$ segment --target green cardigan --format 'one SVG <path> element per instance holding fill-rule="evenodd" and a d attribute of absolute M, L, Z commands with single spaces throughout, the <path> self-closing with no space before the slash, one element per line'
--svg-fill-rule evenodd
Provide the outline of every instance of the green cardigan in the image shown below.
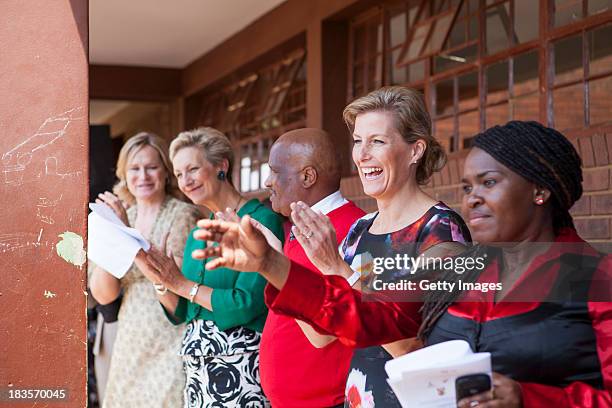
<path fill-rule="evenodd" d="M 195 240 L 192 235 L 196 228 L 190 232 L 185 246 L 182 270 L 183 275 L 191 281 L 200 283 L 213 289 L 211 301 L 213 312 L 180 296 L 174 316 L 167 315 L 174 324 L 178 324 L 196 319 L 213 320 L 220 330 L 224 330 L 238 326 L 243 326 L 258 332 L 262 332 L 267 313 L 263 292 L 267 282 L 260 274 L 251 272 L 245 273 L 226 268 L 220 268 L 210 271 L 205 270 L 204 266 L 205 262 L 194 260 L 191 256 L 192 250 L 206 248 L 206 242 Z M 283 218 L 255 199 L 251 199 L 238 212 L 239 216 L 249 215 L 272 231 L 283 242 Z"/>

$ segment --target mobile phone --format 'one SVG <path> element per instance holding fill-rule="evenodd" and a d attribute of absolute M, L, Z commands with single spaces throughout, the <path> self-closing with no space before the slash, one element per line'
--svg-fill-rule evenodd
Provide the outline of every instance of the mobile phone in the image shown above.
<path fill-rule="evenodd" d="M 491 379 L 489 375 L 483 373 L 481 374 L 474 374 L 461 376 L 456 378 L 455 382 L 456 400 L 457 402 L 464 398 L 472 396 L 487 391 L 491 389 Z"/>

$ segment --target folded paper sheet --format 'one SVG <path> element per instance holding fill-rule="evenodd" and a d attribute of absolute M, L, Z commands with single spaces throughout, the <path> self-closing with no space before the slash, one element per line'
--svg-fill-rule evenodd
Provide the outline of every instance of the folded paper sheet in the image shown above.
<path fill-rule="evenodd" d="M 107 206 L 103 204 L 89 204 L 89 208 L 93 211 L 88 215 L 88 258 L 102 268 L 118 278 L 122 278 L 129 269 L 133 262 L 136 255 L 140 249 L 149 250 L 150 246 L 149 242 L 144 238 L 140 232 L 123 224 L 113 211 Z"/>
<path fill-rule="evenodd" d="M 454 340 L 427 347 L 394 359 L 386 363 L 385 368 L 389 377 L 388 382 L 395 393 L 403 408 L 456 408 L 455 379 L 464 375 L 484 373 L 491 376 L 491 362 L 490 353 L 473 353 L 468 343 L 462 340 Z"/>

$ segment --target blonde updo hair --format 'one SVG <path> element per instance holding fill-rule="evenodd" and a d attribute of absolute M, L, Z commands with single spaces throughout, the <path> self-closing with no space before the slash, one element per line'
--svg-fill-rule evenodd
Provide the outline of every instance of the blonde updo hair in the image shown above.
<path fill-rule="evenodd" d="M 402 86 L 383 87 L 355 100 L 345 107 L 343 114 L 344 120 L 352 134 L 354 130 L 355 121 L 357 116 L 364 113 L 378 111 L 391 113 L 395 119 L 395 126 L 406 143 L 412 143 L 422 139 L 426 144 L 426 149 L 418 163 L 416 173 L 416 180 L 418 184 L 425 185 L 434 172 L 439 171 L 446 163 L 447 158 L 443 148 L 440 144 L 432 135 L 431 120 L 422 95 L 416 91 Z"/>
<path fill-rule="evenodd" d="M 173 160 L 178 151 L 184 148 L 191 147 L 197 147 L 201 148 L 206 160 L 214 166 L 220 165 L 224 159 L 228 161 L 229 165 L 226 174 L 226 178 L 231 185 L 232 183 L 232 174 L 234 162 L 234 152 L 230 141 L 225 134 L 218 130 L 211 127 L 202 127 L 179 133 L 175 139 L 170 143 L 170 159 Z"/>
<path fill-rule="evenodd" d="M 154 134 L 146 132 L 140 132 L 127 140 L 120 151 L 117 163 L 116 174 L 118 181 L 113 188 L 113 191 L 119 198 L 130 206 L 135 204 L 135 198 L 129 190 L 127 186 L 126 175 L 129 158 L 143 147 L 148 146 L 152 147 L 157 151 L 166 173 L 165 193 L 176 197 L 180 197 L 180 193 L 174 179 L 173 174 L 172 165 L 168 157 L 168 153 L 167 145 L 162 138 Z"/>

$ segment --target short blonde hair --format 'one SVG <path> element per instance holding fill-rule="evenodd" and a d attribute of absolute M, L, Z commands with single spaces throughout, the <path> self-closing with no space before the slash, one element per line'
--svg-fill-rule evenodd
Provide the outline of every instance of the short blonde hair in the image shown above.
<path fill-rule="evenodd" d="M 377 111 L 390 113 L 394 116 L 396 127 L 405 142 L 412 143 L 418 140 L 423 140 L 426 144 L 426 149 L 418 164 L 416 174 L 416 181 L 420 184 L 426 184 L 433 173 L 439 171 L 446 163 L 446 155 L 441 145 L 432 135 L 431 119 L 422 96 L 419 92 L 406 87 L 396 86 L 380 88 L 366 95 L 355 100 L 345 107 L 343 114 L 344 121 L 353 133 L 356 117 L 362 113 Z"/>
<path fill-rule="evenodd" d="M 153 148 L 157 151 L 166 172 L 166 176 L 165 193 L 177 197 L 181 197 L 173 176 L 172 165 L 168 157 L 168 153 L 167 145 L 162 138 L 152 133 L 145 132 L 141 132 L 129 138 L 121 148 L 117 162 L 116 175 L 119 180 L 113 188 L 113 192 L 123 201 L 127 202 L 131 207 L 135 202 L 135 198 L 129 190 L 127 186 L 126 177 L 128 161 L 131 156 L 145 146 L 149 146 Z"/>
<path fill-rule="evenodd" d="M 179 133 L 175 139 L 170 143 L 170 159 L 173 160 L 178 151 L 187 147 L 198 147 L 202 149 L 205 159 L 215 166 L 222 164 L 223 160 L 227 160 L 229 164 L 226 176 L 229 183 L 232 184 L 232 174 L 234 162 L 234 153 L 232 145 L 227 136 L 217 129 L 210 127 L 201 127 L 195 129 Z"/>

